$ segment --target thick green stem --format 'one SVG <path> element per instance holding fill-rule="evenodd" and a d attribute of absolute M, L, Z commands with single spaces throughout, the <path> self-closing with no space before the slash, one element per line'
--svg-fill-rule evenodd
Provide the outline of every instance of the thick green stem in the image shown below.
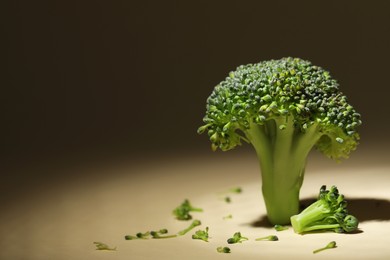
<path fill-rule="evenodd" d="M 315 134 L 316 126 L 304 133 L 302 133 L 294 128 L 293 117 L 287 117 L 268 121 L 263 125 L 252 124 L 250 129 L 246 130 L 246 135 L 254 147 L 260 162 L 260 166 L 262 174 L 262 191 L 267 211 L 267 216 L 272 225 L 278 224 L 282 225 L 290 223 L 290 217 L 299 213 L 299 192 L 303 182 L 307 155 L 319 137 Z"/>

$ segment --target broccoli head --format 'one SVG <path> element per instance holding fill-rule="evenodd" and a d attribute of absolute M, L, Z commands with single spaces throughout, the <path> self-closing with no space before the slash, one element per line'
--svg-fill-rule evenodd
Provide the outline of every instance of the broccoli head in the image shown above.
<path fill-rule="evenodd" d="M 348 214 L 347 203 L 342 194 L 340 194 L 336 186 L 332 186 L 328 191 L 325 185 L 321 187 L 319 194 L 318 200 L 307 207 L 299 214 L 291 217 L 291 223 L 295 232 L 299 234 L 316 231 L 333 231 L 338 233 L 342 233 L 355 231 L 358 227 L 358 219 L 352 215 Z"/>
<path fill-rule="evenodd" d="M 229 76 L 217 85 L 207 100 L 206 113 L 203 126 L 199 127 L 198 133 L 206 132 L 210 138 L 212 150 L 220 149 L 226 151 L 241 145 L 243 141 L 252 144 L 259 158 L 262 175 L 262 190 L 267 210 L 268 219 L 273 224 L 288 224 L 291 216 L 297 214 L 299 209 L 299 193 L 303 180 L 307 157 L 310 151 L 314 147 L 330 158 L 337 160 L 347 157 L 356 147 L 360 138 L 356 128 L 361 124 L 360 114 L 348 103 L 347 98 L 339 89 L 338 83 L 330 76 L 329 72 L 302 59 L 289 57 L 276 60 L 263 61 L 259 63 L 239 66 L 235 71 L 230 72 Z"/>

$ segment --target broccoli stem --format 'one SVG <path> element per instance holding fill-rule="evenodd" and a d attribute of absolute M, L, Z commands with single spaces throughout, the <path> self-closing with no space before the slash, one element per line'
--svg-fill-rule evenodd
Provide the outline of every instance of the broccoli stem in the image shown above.
<path fill-rule="evenodd" d="M 301 214 L 295 215 L 291 217 L 291 223 L 296 229 L 298 233 L 324 229 L 329 229 L 336 228 L 340 226 L 339 224 L 327 224 L 311 225 L 314 223 L 325 218 L 328 214 L 329 215 L 333 214 L 327 208 L 323 206 L 323 203 L 320 199 L 305 209 L 305 214 Z"/>
<path fill-rule="evenodd" d="M 262 175 L 262 191 L 267 211 L 268 220 L 273 224 L 285 225 L 290 223 L 290 217 L 299 213 L 299 192 L 303 182 L 307 156 L 314 145 L 321 135 L 318 131 L 316 125 L 312 125 L 304 132 L 298 131 L 294 126 L 294 120 L 292 116 L 280 117 L 267 121 L 262 125 L 251 123 L 249 128 L 245 130 L 246 136 L 254 147 L 260 163 L 260 167 Z"/>

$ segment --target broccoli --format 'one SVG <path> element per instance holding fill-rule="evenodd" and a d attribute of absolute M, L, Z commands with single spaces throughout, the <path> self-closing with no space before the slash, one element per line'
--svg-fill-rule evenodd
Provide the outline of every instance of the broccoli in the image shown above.
<path fill-rule="evenodd" d="M 259 238 L 256 238 L 255 241 L 277 241 L 280 239 L 275 235 L 271 235 L 263 237 Z"/>
<path fill-rule="evenodd" d="M 165 229 L 163 229 L 159 231 L 151 231 L 150 234 L 151 235 L 153 239 L 157 239 L 174 238 L 178 236 L 176 234 L 170 235 L 164 235 L 168 233 L 169 232 Z"/>
<path fill-rule="evenodd" d="M 166 238 L 172 238 L 178 236 L 176 235 L 166 235 L 168 232 L 168 230 L 164 228 L 157 231 L 149 231 L 142 233 L 143 232 L 138 232 L 135 236 L 131 235 L 127 235 L 125 236 L 125 240 L 129 240 L 144 239 L 149 239 L 150 237 L 155 239 Z M 163 235 L 165 236 L 160 236 Z"/>
<path fill-rule="evenodd" d="M 225 247 L 219 246 L 221 247 L 217 247 L 217 252 L 222 253 L 230 253 L 231 251 L 229 247 Z"/>
<path fill-rule="evenodd" d="M 95 244 L 96 248 L 96 250 L 103 250 L 112 251 L 116 251 L 116 247 L 113 248 L 104 243 L 100 242 L 92 242 Z"/>
<path fill-rule="evenodd" d="M 336 242 L 334 241 L 332 241 L 328 243 L 325 247 L 314 250 L 313 253 L 314 254 L 318 253 L 324 250 L 335 248 L 337 247 Z"/>
<path fill-rule="evenodd" d="M 250 240 L 246 237 L 243 237 L 240 232 L 235 232 L 237 233 L 234 233 L 233 237 L 229 238 L 227 241 L 228 244 L 242 243 L 243 241 Z"/>
<path fill-rule="evenodd" d="M 358 227 L 358 219 L 347 212 L 347 203 L 342 194 L 340 194 L 336 186 L 332 186 L 329 190 L 325 190 L 327 186 L 323 185 L 320 190 L 318 200 L 307 207 L 299 214 L 291 217 L 291 223 L 295 232 L 300 234 L 315 231 L 333 231 L 338 233 L 342 233 L 355 231 Z"/>
<path fill-rule="evenodd" d="M 277 231 L 283 231 L 288 229 L 288 227 L 286 226 L 284 226 L 276 224 L 275 226 L 274 224 L 274 229 Z"/>
<path fill-rule="evenodd" d="M 184 235 L 190 231 L 197 226 L 200 226 L 201 225 L 201 221 L 197 220 L 194 220 L 188 227 L 178 232 L 178 235 L 182 236 L 183 235 Z"/>
<path fill-rule="evenodd" d="M 195 232 L 196 233 L 192 235 L 192 239 L 197 239 L 202 240 L 206 242 L 208 242 L 209 237 L 208 230 L 209 232 L 209 228 L 207 226 L 205 230 L 199 230 Z"/>
<path fill-rule="evenodd" d="M 200 208 L 193 207 L 188 199 L 185 199 L 181 204 L 172 211 L 172 214 L 179 220 L 188 220 L 192 219 L 192 215 L 191 217 L 190 212 L 201 212 L 204 210 Z"/>
<path fill-rule="evenodd" d="M 337 81 L 333 79 L 327 71 L 302 59 L 289 57 L 276 60 L 263 61 L 259 63 L 239 66 L 235 71 L 231 72 L 227 78 L 216 86 L 207 100 L 206 113 L 203 119 L 204 125 L 198 128 L 198 134 L 206 132 L 211 142 L 212 151 L 219 149 L 226 151 L 241 145 L 242 141 L 252 144 L 259 160 L 262 174 L 262 191 L 267 211 L 267 215 L 271 224 L 289 224 L 290 217 L 299 212 L 299 192 L 303 182 L 307 156 L 314 147 L 332 159 L 339 160 L 347 157 L 356 148 L 359 138 L 357 128 L 361 123 L 360 114 L 349 104 L 345 95 L 340 91 Z"/>
<path fill-rule="evenodd" d="M 234 218 L 233 217 L 233 215 L 231 214 L 229 214 L 225 216 L 221 219 L 226 220 Z"/>

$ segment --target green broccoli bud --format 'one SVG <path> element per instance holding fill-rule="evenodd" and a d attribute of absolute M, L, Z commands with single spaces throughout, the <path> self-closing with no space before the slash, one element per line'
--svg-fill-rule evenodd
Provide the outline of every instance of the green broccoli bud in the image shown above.
<path fill-rule="evenodd" d="M 92 242 L 95 244 L 96 248 L 96 250 L 103 250 L 112 251 L 116 251 L 116 247 L 113 248 L 104 243 L 100 242 Z"/>
<path fill-rule="evenodd" d="M 230 253 L 231 251 L 229 247 L 225 247 L 219 246 L 221 247 L 217 247 L 217 252 L 222 253 Z"/>
<path fill-rule="evenodd" d="M 125 240 L 132 240 L 140 239 L 159 238 L 167 238 L 176 237 L 176 235 L 162 236 L 160 235 L 167 234 L 168 232 L 168 230 L 164 228 L 157 231 L 149 231 L 142 233 L 143 232 L 138 232 L 135 236 L 131 235 L 127 235 L 125 236 Z"/>
<path fill-rule="evenodd" d="M 349 214 L 347 208 L 347 203 L 342 194 L 340 194 L 336 186 L 332 186 L 329 190 L 326 190 L 326 186 L 324 184 L 320 189 L 319 195 L 317 201 L 311 204 L 300 213 L 291 217 L 291 223 L 295 232 L 299 234 L 316 231 L 331 231 L 339 233 L 350 232 L 357 230 L 359 222 L 357 218 Z"/>
<path fill-rule="evenodd" d="M 141 239 L 136 236 L 129 235 L 125 235 L 125 240 L 130 240 Z"/>
<path fill-rule="evenodd" d="M 159 231 L 151 231 L 150 234 L 151 235 L 153 239 L 159 239 L 174 238 L 178 236 L 176 234 L 170 235 L 163 235 L 168 233 L 167 229 L 162 229 Z"/>
<path fill-rule="evenodd" d="M 190 214 L 190 212 L 201 212 L 204 210 L 200 208 L 193 207 L 188 199 L 187 199 L 183 201 L 182 204 L 175 208 L 172 213 L 178 220 L 188 220 L 192 219 L 192 216 Z"/>
<path fill-rule="evenodd" d="M 299 212 L 299 192 L 303 182 L 307 156 L 312 149 L 316 148 L 328 157 L 337 160 L 348 157 L 351 152 L 356 149 L 359 139 L 357 129 L 362 123 L 360 115 L 348 102 L 347 97 L 340 91 L 338 82 L 333 79 L 327 71 L 304 60 L 297 58 L 283 58 L 278 60 L 272 60 L 240 66 L 234 71 L 230 72 L 228 77 L 217 85 L 207 100 L 206 109 L 206 114 L 203 119 L 204 125 L 198 129 L 198 133 L 207 133 L 210 139 L 212 150 L 228 151 L 245 142 L 252 144 L 259 159 L 262 176 L 262 192 L 266 206 L 268 219 L 273 224 L 289 224 L 290 217 Z"/>
<path fill-rule="evenodd" d="M 242 193 L 242 188 L 240 187 L 237 187 L 229 189 L 229 192 L 238 194 Z"/>
<path fill-rule="evenodd" d="M 243 237 L 240 232 L 235 232 L 237 233 L 234 233 L 233 237 L 229 238 L 227 241 L 228 244 L 243 243 L 241 242 L 245 241 L 249 239 L 247 237 Z"/>
<path fill-rule="evenodd" d="M 232 219 L 233 217 L 233 215 L 231 214 L 229 214 L 225 216 L 224 215 L 223 220 L 225 220 Z"/>
<path fill-rule="evenodd" d="M 180 231 L 179 233 L 178 231 L 178 235 L 182 236 L 183 235 L 184 235 L 190 231 L 197 226 L 200 226 L 201 225 L 201 221 L 197 220 L 194 220 L 190 225 L 190 226 L 185 229 Z"/>
<path fill-rule="evenodd" d="M 332 241 L 328 243 L 325 247 L 317 249 L 313 251 L 313 254 L 315 254 L 324 250 L 335 248 L 337 247 L 336 244 L 336 242 L 334 241 Z"/>
<path fill-rule="evenodd" d="M 277 241 L 279 240 L 277 236 L 275 235 L 271 235 L 267 236 L 255 239 L 257 241 Z"/>
<path fill-rule="evenodd" d="M 205 230 L 199 230 L 195 232 L 196 233 L 192 235 L 192 239 L 197 239 L 202 240 L 206 242 L 208 242 L 209 235 L 208 232 L 209 228 L 207 226 Z"/>
<path fill-rule="evenodd" d="M 149 231 L 144 233 L 141 232 L 137 233 L 136 236 L 138 239 L 146 239 L 150 236 L 150 232 Z"/>
<path fill-rule="evenodd" d="M 286 226 L 284 226 L 276 224 L 275 226 L 274 224 L 274 229 L 277 231 L 283 231 L 288 229 L 288 227 Z"/>

